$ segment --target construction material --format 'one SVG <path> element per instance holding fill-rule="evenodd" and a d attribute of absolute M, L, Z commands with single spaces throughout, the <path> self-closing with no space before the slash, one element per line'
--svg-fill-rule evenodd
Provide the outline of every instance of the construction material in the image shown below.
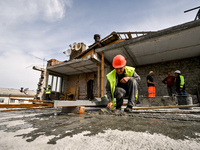
<path fill-rule="evenodd" d="M 141 110 L 154 109 L 162 109 L 175 108 L 181 108 L 194 107 L 199 107 L 199 104 L 195 104 L 193 105 L 182 105 L 168 106 L 163 106 L 149 107 L 140 107 L 134 108 L 133 106 L 133 110 Z"/>
<path fill-rule="evenodd" d="M 32 99 L 23 99 L 13 98 L 9 98 L 12 100 L 17 100 L 26 101 L 39 102 L 49 103 L 53 103 L 53 101 L 44 100 Z"/>
<path fill-rule="evenodd" d="M 38 103 L 36 104 L 2 104 L 1 103 L 0 108 L 22 108 L 37 107 L 43 107 L 41 106 L 53 107 L 53 104 L 51 103 Z"/>
<path fill-rule="evenodd" d="M 181 110 L 132 110 L 131 114 L 132 113 L 174 113 L 187 114 L 191 114 L 200 113 L 200 111 L 198 110 L 183 110 L 185 111 Z"/>
<path fill-rule="evenodd" d="M 74 100 L 78 99 L 78 86 L 73 86 L 75 87 L 69 87 L 66 93 L 65 94 L 65 98 L 63 99 L 67 100 L 71 100 L 76 101 Z"/>
<path fill-rule="evenodd" d="M 54 106 L 55 108 L 62 107 L 75 107 L 79 106 L 92 107 L 97 107 L 95 106 L 102 107 L 106 107 L 108 103 L 108 101 L 100 101 L 96 100 L 94 101 L 83 100 L 69 101 L 63 101 L 55 100 L 54 102 Z"/>
<path fill-rule="evenodd" d="M 0 112 L 13 111 L 27 110 L 32 109 L 41 109 L 51 107 L 53 107 L 53 103 L 55 103 L 53 101 L 49 101 L 34 99 L 25 99 L 9 98 L 12 100 L 27 101 L 33 102 L 33 104 L 0 104 L 0 108 L 26 108 L 24 109 L 15 109 L 3 110 Z"/>
<path fill-rule="evenodd" d="M 40 107 L 36 108 L 30 108 L 20 109 L 16 109 L 2 110 L 0 112 L 16 111 L 20 111 L 27 110 L 35 109 L 39 109 L 50 108 L 48 107 Z"/>

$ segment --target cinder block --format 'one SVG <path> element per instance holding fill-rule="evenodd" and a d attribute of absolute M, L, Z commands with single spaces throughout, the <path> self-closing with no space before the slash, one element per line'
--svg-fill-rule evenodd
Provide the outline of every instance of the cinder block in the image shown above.
<path fill-rule="evenodd" d="M 176 105 L 176 101 L 175 98 L 171 97 L 155 96 L 157 97 L 141 97 L 140 100 L 140 106 L 143 107 L 159 106 L 163 106 Z"/>

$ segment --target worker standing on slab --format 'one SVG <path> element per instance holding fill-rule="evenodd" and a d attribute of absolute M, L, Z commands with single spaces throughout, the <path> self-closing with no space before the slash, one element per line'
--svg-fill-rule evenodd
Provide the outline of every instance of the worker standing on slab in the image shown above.
<path fill-rule="evenodd" d="M 181 71 L 180 70 L 176 70 L 174 73 L 176 78 L 175 79 L 175 89 L 178 95 L 186 95 L 185 88 L 185 83 L 184 78 L 181 74 Z"/>
<path fill-rule="evenodd" d="M 157 83 L 155 82 L 153 82 L 153 78 L 154 72 L 152 71 L 150 71 L 148 76 L 147 77 L 148 92 L 148 96 L 151 97 L 155 97 L 156 93 L 155 85 L 157 85 Z"/>
<path fill-rule="evenodd" d="M 173 76 L 172 77 L 171 72 L 167 72 L 167 76 L 168 75 L 162 82 L 162 83 L 167 84 L 168 95 L 171 96 L 173 95 L 171 94 L 175 94 L 174 86 L 175 82 L 174 84 L 175 76 Z"/>
<path fill-rule="evenodd" d="M 109 102 L 107 106 L 110 109 L 114 109 L 115 105 L 114 99 L 116 98 L 116 109 L 121 110 L 121 106 L 123 105 L 123 99 L 126 97 L 128 97 L 128 101 L 127 106 L 124 110 L 125 112 L 129 112 L 132 111 L 132 108 L 134 105 L 135 100 L 138 96 L 138 81 L 140 81 L 140 76 L 135 72 L 135 68 L 128 66 L 126 66 L 126 61 L 123 55 L 116 55 L 113 59 L 112 65 L 115 69 L 106 75 L 107 77 L 107 81 L 106 88 L 107 96 L 109 100 Z"/>
<path fill-rule="evenodd" d="M 49 84 L 47 88 L 43 88 L 45 89 L 46 100 L 51 100 L 50 96 L 51 92 L 51 86 Z"/>

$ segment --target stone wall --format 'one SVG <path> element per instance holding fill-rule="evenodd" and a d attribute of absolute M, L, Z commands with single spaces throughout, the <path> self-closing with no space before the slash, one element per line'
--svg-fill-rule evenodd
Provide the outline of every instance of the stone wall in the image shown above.
<path fill-rule="evenodd" d="M 174 71 L 176 70 L 180 70 L 182 74 L 185 78 L 186 92 L 189 94 L 196 95 L 197 93 L 197 87 L 200 82 L 200 58 L 198 57 L 194 58 L 192 58 L 181 60 L 176 60 L 168 62 L 165 62 L 154 64 L 144 66 L 140 66 L 136 68 L 136 72 L 140 75 L 141 79 L 141 80 L 139 83 L 139 94 L 145 96 L 149 95 L 148 94 L 148 90 L 146 78 L 149 72 L 150 71 L 154 71 L 154 77 L 153 75 L 154 82 L 157 82 L 156 89 L 156 94 L 157 96 L 161 96 L 168 95 L 166 85 L 163 84 L 162 81 L 166 76 L 167 78 L 167 72 L 170 71 L 174 76 Z"/>

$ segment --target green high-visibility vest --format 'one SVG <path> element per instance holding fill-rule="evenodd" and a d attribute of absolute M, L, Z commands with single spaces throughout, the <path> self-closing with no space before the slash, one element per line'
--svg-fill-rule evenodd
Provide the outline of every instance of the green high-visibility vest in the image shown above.
<path fill-rule="evenodd" d="M 109 73 L 106 75 L 108 80 L 110 84 L 112 98 L 112 102 L 113 104 L 112 109 L 114 109 L 115 104 L 114 99 L 114 95 L 116 80 L 116 70 L 115 69 L 113 70 Z M 127 66 L 125 66 L 125 70 L 127 77 L 132 77 L 134 73 L 135 69 L 135 68 Z M 137 90 L 136 99 L 137 100 L 138 95 L 138 91 Z"/>
<path fill-rule="evenodd" d="M 184 79 L 185 78 L 181 75 L 179 75 L 180 79 L 180 88 L 183 88 L 184 84 L 185 84 Z M 175 79 L 175 84 L 176 82 L 176 77 Z"/>
<path fill-rule="evenodd" d="M 48 88 L 47 86 L 45 94 L 51 94 L 51 88 Z"/>

